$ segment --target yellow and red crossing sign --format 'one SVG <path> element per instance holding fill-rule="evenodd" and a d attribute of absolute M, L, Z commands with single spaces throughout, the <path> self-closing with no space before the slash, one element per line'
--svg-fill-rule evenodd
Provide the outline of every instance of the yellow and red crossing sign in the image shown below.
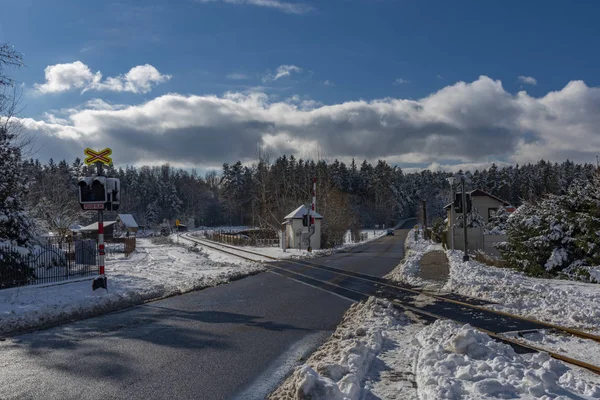
<path fill-rule="evenodd" d="M 108 165 L 112 164 L 112 160 L 110 156 L 112 154 L 112 150 L 109 148 L 105 148 L 104 150 L 98 151 L 88 148 L 86 148 L 84 152 L 86 156 L 88 156 L 85 160 L 86 165 L 94 164 L 98 162 Z"/>

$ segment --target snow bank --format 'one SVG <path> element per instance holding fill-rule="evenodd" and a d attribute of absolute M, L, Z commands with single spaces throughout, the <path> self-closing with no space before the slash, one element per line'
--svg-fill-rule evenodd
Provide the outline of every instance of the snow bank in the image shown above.
<path fill-rule="evenodd" d="M 410 284 L 416 286 L 423 286 L 429 283 L 419 277 L 419 263 L 424 254 L 430 251 L 437 250 L 441 250 L 440 246 L 428 240 L 424 240 L 421 236 L 415 238 L 415 230 L 413 229 L 409 231 L 405 244 L 405 256 L 401 263 L 391 272 L 385 278 Z"/>
<path fill-rule="evenodd" d="M 447 251 L 447 255 L 450 262 L 450 278 L 443 289 L 468 296 L 476 297 L 499 303 L 487 307 L 552 323 L 584 329 L 591 331 L 600 332 L 600 286 L 596 284 L 559 280 L 542 279 L 528 277 L 514 270 L 488 266 L 472 260 L 465 263 L 462 259 L 462 252 L 456 251 Z"/>
<path fill-rule="evenodd" d="M 372 366 L 373 361 L 390 340 L 389 332 L 401 330 L 408 322 L 407 318 L 392 308 L 389 302 L 370 298 L 366 302 L 354 304 L 345 315 L 343 320 L 329 340 L 314 353 L 310 357 L 306 363 L 296 369 L 293 373 L 269 398 L 274 399 L 311 399 L 315 400 L 358 399 L 362 398 L 364 390 L 369 390 L 370 384 L 365 382 L 368 373 Z"/>
<path fill-rule="evenodd" d="M 137 252 L 126 258 L 122 255 L 108 256 L 106 264 L 106 272 L 108 279 L 108 292 L 102 289 L 91 291 L 91 278 L 74 282 L 59 282 L 58 284 L 30 286 L 0 290 L 0 334 L 7 334 L 15 331 L 53 325 L 59 322 L 98 314 L 152 300 L 224 283 L 263 270 L 259 265 L 247 262 L 243 264 L 218 263 L 210 260 L 205 253 L 197 249 L 192 251 L 183 247 L 164 245 L 155 245 L 146 239 L 138 239 Z"/>
<path fill-rule="evenodd" d="M 496 341 L 470 326 L 442 320 L 426 326 L 411 317 L 392 308 L 386 300 L 371 298 L 364 302 L 353 305 L 346 314 L 334 334 L 270 396 L 270 400 L 293 399 L 353 400 L 374 398 L 387 399 L 444 399 L 519 398 L 523 399 L 540 398 L 600 398 L 600 377 L 584 370 L 567 365 L 550 357 L 547 353 L 517 355 L 510 346 Z"/>
<path fill-rule="evenodd" d="M 539 353 L 519 355 L 508 345 L 495 341 L 485 334 L 467 325 L 462 326 L 449 321 L 438 320 L 417 334 L 417 338 L 422 348 L 416 365 L 418 390 L 421 399 L 449 399 L 460 398 L 469 399 L 492 398 L 532 398 L 565 396 L 562 398 L 577 398 L 581 395 L 600 399 L 600 381 L 597 376 L 573 370 L 563 363 L 552 358 L 546 353 Z"/>
<path fill-rule="evenodd" d="M 528 277 L 515 270 L 490 266 L 471 260 L 466 263 L 462 261 L 463 252 L 447 250 L 446 254 L 450 264 L 450 276 L 442 290 L 472 297 L 488 300 L 497 304 L 486 306 L 490 308 L 552 323 L 584 329 L 600 333 L 600 285 L 596 284 L 554 279 L 555 280 Z M 439 246 L 419 238 L 415 240 L 414 231 L 410 230 L 405 244 L 406 250 L 405 259 L 386 278 L 424 287 L 428 282 L 418 278 L 419 262 L 425 253 L 435 250 L 440 250 Z"/>

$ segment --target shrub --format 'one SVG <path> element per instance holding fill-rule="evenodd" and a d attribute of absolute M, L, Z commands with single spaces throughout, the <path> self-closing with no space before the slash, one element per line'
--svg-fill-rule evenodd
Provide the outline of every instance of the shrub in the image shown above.
<path fill-rule="evenodd" d="M 504 259 L 510 267 L 516 268 L 534 276 L 556 275 L 562 271 L 574 271 L 581 266 L 600 265 L 600 194 L 597 180 L 591 184 L 574 186 L 564 195 L 548 195 L 536 203 L 527 203 L 518 208 L 508 219 L 506 225 L 507 243 L 499 248 Z"/>

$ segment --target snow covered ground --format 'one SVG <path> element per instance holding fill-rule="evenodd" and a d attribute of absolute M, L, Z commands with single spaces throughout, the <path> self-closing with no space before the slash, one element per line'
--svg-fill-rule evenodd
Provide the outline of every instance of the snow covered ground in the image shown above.
<path fill-rule="evenodd" d="M 168 245 L 155 245 L 148 239 L 138 239 L 137 252 L 126 258 L 122 255 L 107 256 L 106 271 L 108 279 L 108 292 L 103 289 L 91 290 L 91 278 L 58 284 L 29 286 L 0 290 L 0 334 L 6 334 L 12 331 L 33 328 L 71 319 L 93 315 L 155 299 L 221 284 L 263 270 L 260 266 L 254 263 L 247 262 L 235 264 L 224 260 L 218 262 L 211 260 L 204 251 L 191 251 L 183 247 Z"/>
<path fill-rule="evenodd" d="M 510 346 L 492 340 L 489 336 L 466 325 L 461 325 L 448 321 L 436 321 L 433 325 L 425 326 L 410 316 L 392 308 L 388 301 L 372 298 L 352 306 L 333 335 L 271 395 L 269 399 L 328 399 L 419 399 L 544 398 L 600 398 L 600 377 L 584 370 L 572 368 L 544 353 L 517 355 Z"/>
<path fill-rule="evenodd" d="M 498 303 L 489 307 L 495 309 L 565 326 L 580 328 L 591 332 L 600 333 L 600 285 L 596 284 L 562 280 L 531 278 L 513 270 L 484 265 L 475 261 L 462 262 L 462 253 L 458 251 L 452 252 L 448 250 L 447 255 L 450 262 L 450 278 L 443 289 L 465 295 L 489 300 Z"/>
<path fill-rule="evenodd" d="M 411 230 L 407 236 L 405 243 L 405 256 L 401 263 L 391 272 L 385 277 L 387 278 L 417 286 L 425 286 L 429 283 L 418 276 L 419 272 L 419 263 L 421 259 L 426 252 L 442 249 L 440 245 L 424 240 L 421 238 L 415 238 L 415 231 Z"/>
<path fill-rule="evenodd" d="M 596 284 L 554 279 L 544 279 L 528 277 L 517 271 L 485 265 L 473 260 L 463 263 L 461 251 L 446 251 L 450 266 L 450 277 L 441 290 L 488 300 L 497 303 L 487 307 L 564 326 L 579 328 L 600 334 L 600 285 Z M 417 277 L 420 259 L 426 252 L 439 249 L 439 245 L 420 239 L 415 241 L 412 230 L 406 242 L 407 254 L 404 261 L 387 277 L 395 280 L 421 286 L 427 283 Z"/>

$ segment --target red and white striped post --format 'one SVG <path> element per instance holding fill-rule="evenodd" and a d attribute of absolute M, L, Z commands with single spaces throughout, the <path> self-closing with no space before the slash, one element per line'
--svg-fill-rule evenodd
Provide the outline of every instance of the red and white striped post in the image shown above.
<path fill-rule="evenodd" d="M 103 278 L 105 274 L 105 255 L 104 234 L 103 211 L 99 211 L 98 234 L 98 241 L 99 263 L 99 276 L 100 274 Z"/>
<path fill-rule="evenodd" d="M 98 220 L 98 253 L 99 275 L 92 283 L 92 289 L 95 290 L 98 288 L 103 288 L 108 290 L 107 285 L 107 279 L 105 273 L 105 253 L 104 234 L 104 230 L 103 211 L 99 209 Z M 97 176 L 103 176 L 102 166 L 102 162 L 96 162 L 97 170 Z"/>

